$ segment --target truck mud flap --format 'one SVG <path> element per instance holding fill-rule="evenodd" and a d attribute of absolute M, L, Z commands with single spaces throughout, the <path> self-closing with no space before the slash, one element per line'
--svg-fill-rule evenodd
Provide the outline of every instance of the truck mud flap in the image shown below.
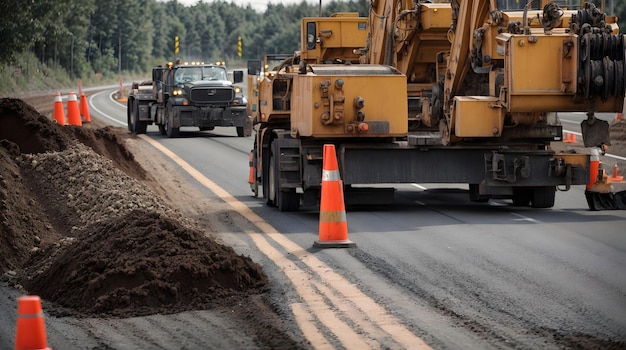
<path fill-rule="evenodd" d="M 590 120 L 586 120 L 582 121 L 580 125 L 583 137 L 583 142 L 585 147 L 596 147 L 600 145 L 610 145 L 609 130 L 609 123 L 604 120 L 598 119 L 594 117 L 594 118 Z"/>
<path fill-rule="evenodd" d="M 585 192 L 585 196 L 590 210 L 596 211 L 605 210 L 626 210 L 626 190 L 614 193 L 606 192 L 597 192 L 586 190 Z"/>

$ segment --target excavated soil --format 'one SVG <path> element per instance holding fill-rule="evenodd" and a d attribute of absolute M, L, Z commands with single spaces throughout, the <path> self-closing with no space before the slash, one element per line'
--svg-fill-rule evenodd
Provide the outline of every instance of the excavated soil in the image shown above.
<path fill-rule="evenodd" d="M 10 284 L 55 303 L 50 312 L 65 315 L 81 316 L 102 315 L 122 317 L 203 309 L 236 304 L 251 295 L 262 293 L 269 281 L 260 266 L 247 257 L 237 255 L 232 248 L 219 244 L 143 184 L 146 174 L 135 162 L 115 131 L 110 128 L 95 129 L 84 127 L 58 125 L 19 99 L 1 99 L 0 104 L 0 223 L 2 230 L 0 245 L 0 270 L 10 277 Z"/>

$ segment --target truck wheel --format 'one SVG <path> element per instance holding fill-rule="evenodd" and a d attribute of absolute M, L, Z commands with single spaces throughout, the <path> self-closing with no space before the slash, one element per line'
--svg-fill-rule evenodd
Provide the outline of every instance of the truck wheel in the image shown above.
<path fill-rule="evenodd" d="M 179 135 L 179 128 L 175 128 L 171 126 L 170 121 L 170 116 L 168 115 L 165 119 L 165 129 L 167 137 L 172 138 L 178 137 Z"/>
<path fill-rule="evenodd" d="M 137 133 L 138 134 L 145 134 L 147 130 L 147 122 L 145 122 L 139 121 L 139 108 L 137 103 L 133 103 L 132 117 L 133 131 Z"/>
<path fill-rule="evenodd" d="M 279 158 L 273 156 L 278 153 L 277 147 L 273 143 L 272 148 L 272 152 L 270 155 L 270 162 L 269 187 L 270 185 L 268 200 L 268 204 L 278 207 L 278 210 L 282 212 L 293 211 L 299 210 L 300 203 L 299 200 L 299 196 L 295 189 L 280 190 L 280 167 Z"/>
<path fill-rule="evenodd" d="M 522 207 L 526 207 L 530 205 L 531 200 L 532 196 L 532 188 L 528 187 L 514 187 L 513 190 L 513 194 L 512 201 L 514 206 Z"/>
<path fill-rule="evenodd" d="M 480 203 L 488 202 L 489 198 L 489 196 L 484 195 L 480 195 L 479 190 L 479 184 L 469 184 L 469 190 L 470 200 L 474 202 L 482 202 Z"/>
<path fill-rule="evenodd" d="M 276 206 L 276 194 L 278 185 L 277 173 L 276 175 L 277 170 L 274 164 L 276 161 L 272 151 L 269 158 L 269 169 L 267 195 L 267 199 L 266 203 L 270 206 Z"/>
<path fill-rule="evenodd" d="M 550 208 L 554 206 L 555 200 L 556 186 L 536 186 L 538 187 L 533 187 L 532 192 L 532 197 L 531 202 L 533 208 Z"/>
<path fill-rule="evenodd" d="M 244 137 L 244 127 L 236 127 L 237 136 L 240 137 Z"/>
<path fill-rule="evenodd" d="M 166 135 L 165 125 L 161 124 L 158 124 L 158 128 L 161 135 Z"/>
<path fill-rule="evenodd" d="M 134 100 L 130 99 L 128 100 L 127 109 L 127 125 L 128 129 L 131 133 L 135 131 L 133 120 L 134 122 Z"/>

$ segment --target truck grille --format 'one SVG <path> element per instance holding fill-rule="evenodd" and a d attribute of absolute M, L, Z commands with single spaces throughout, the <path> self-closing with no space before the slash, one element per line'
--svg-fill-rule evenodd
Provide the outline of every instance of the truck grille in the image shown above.
<path fill-rule="evenodd" d="M 231 102 L 234 98 L 234 92 L 232 88 L 212 87 L 200 87 L 191 89 L 190 96 L 191 101 L 195 103 L 226 103 Z"/>

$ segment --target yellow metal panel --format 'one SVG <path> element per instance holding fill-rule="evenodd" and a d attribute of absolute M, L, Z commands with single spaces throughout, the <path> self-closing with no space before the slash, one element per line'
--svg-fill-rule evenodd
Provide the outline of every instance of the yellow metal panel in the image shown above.
<path fill-rule="evenodd" d="M 504 112 L 503 108 L 494 107 L 498 104 L 498 98 L 487 96 L 456 96 L 454 99 L 454 121 L 455 135 L 458 137 L 495 137 L 500 136 L 503 128 Z"/>
<path fill-rule="evenodd" d="M 575 69 L 575 59 L 568 58 L 565 66 L 563 55 L 563 42 L 572 40 L 572 35 L 535 35 L 531 36 L 521 35 L 512 35 L 508 43 L 509 65 L 510 74 L 509 82 L 511 95 L 520 94 L 563 94 L 565 80 L 569 80 L 568 85 L 572 84 L 571 79 L 576 76 Z M 575 55 L 575 50 L 571 50 L 569 55 Z"/>
<path fill-rule="evenodd" d="M 420 12 L 420 22 L 423 30 L 428 30 L 438 28 L 449 29 L 452 16 L 450 4 L 442 3 L 438 4 L 422 4 Z"/>
<path fill-rule="evenodd" d="M 316 75 L 312 73 L 294 76 L 291 106 L 291 132 L 306 137 L 393 137 L 406 136 L 408 129 L 407 116 L 408 104 L 406 84 L 406 76 L 398 74 L 370 75 L 346 75 L 336 74 Z M 339 78 L 345 82 L 342 89 L 345 97 L 344 108 L 344 116 L 341 122 L 326 125 L 322 123 L 321 116 L 324 112 L 324 108 L 320 86 L 322 82 L 330 81 L 329 93 L 331 97 L 336 88 L 335 83 Z M 373 125 L 386 125 L 388 133 L 372 127 L 365 133 L 351 133 L 346 131 L 349 123 L 354 122 L 355 112 L 353 101 L 356 96 L 362 97 L 364 101 L 364 107 L 361 111 L 365 113 L 364 122 Z"/>

